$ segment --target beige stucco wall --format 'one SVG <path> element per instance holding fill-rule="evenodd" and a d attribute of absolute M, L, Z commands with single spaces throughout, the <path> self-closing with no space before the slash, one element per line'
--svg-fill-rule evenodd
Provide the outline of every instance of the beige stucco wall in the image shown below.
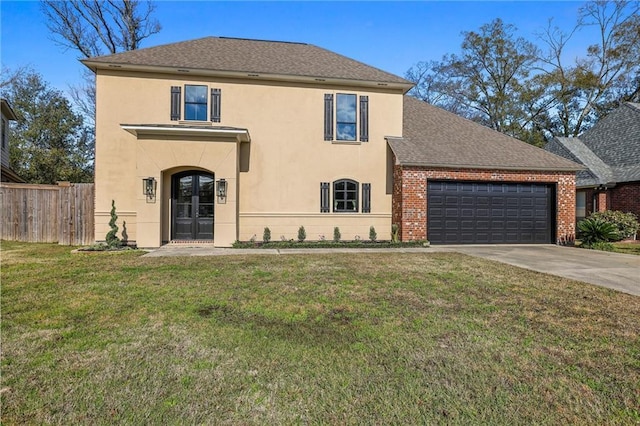
<path fill-rule="evenodd" d="M 110 203 L 114 198 L 120 220 L 126 220 L 129 237 L 143 247 L 156 247 L 170 238 L 170 175 L 189 169 L 208 171 L 229 181 L 227 203 L 215 205 L 214 241 L 217 246 L 228 246 L 236 239 L 247 240 L 255 235 L 260 240 L 265 226 L 271 227 L 272 239 L 295 238 L 299 226 L 304 225 L 309 239 L 332 238 L 334 226 L 339 226 L 344 240 L 358 236 L 366 240 L 371 225 L 375 226 L 380 239 L 389 237 L 391 222 L 391 188 L 385 137 L 402 135 L 402 95 L 400 91 L 351 89 L 301 84 L 291 85 L 261 81 L 220 79 L 205 77 L 122 72 L 100 69 L 97 74 L 96 176 L 96 239 L 101 240 L 108 230 Z M 137 136 L 122 129 L 120 124 L 179 124 L 170 120 L 170 87 L 199 84 L 222 89 L 221 122 L 214 125 L 246 128 L 251 136 L 250 143 L 221 138 L 195 139 L 191 137 Z M 337 143 L 324 141 L 323 124 L 324 93 L 351 93 L 369 96 L 369 142 Z M 320 183 L 346 178 L 371 184 L 371 213 L 320 213 Z M 142 192 L 142 178 L 152 176 L 158 180 L 158 195 L 155 202 L 148 202 Z"/>

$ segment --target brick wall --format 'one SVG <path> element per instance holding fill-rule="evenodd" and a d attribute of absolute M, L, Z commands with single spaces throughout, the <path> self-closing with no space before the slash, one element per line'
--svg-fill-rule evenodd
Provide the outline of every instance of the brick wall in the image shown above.
<path fill-rule="evenodd" d="M 628 183 L 621 183 L 609 190 L 611 194 L 610 197 L 610 201 L 611 209 L 620 211 L 633 213 L 640 218 L 640 182 L 630 182 Z"/>
<path fill-rule="evenodd" d="M 586 195 L 586 206 L 587 216 L 595 211 L 613 210 L 627 212 L 631 212 L 635 214 L 640 218 L 640 182 L 632 182 L 628 183 L 618 183 L 615 187 L 600 191 L 592 188 L 585 189 Z"/>
<path fill-rule="evenodd" d="M 556 184 L 557 210 L 556 225 L 557 229 L 556 236 L 558 243 L 572 243 L 575 237 L 575 172 L 548 172 L 469 169 L 464 170 L 427 168 L 423 167 L 394 165 L 394 187 L 392 213 L 393 223 L 399 225 L 401 241 L 420 240 L 428 239 L 427 230 L 427 180 L 452 180 L 479 181 L 545 183 Z"/>
<path fill-rule="evenodd" d="M 610 200 L 609 193 L 608 191 L 605 191 L 601 192 L 597 192 L 596 195 L 596 208 L 599 212 L 611 209 L 611 205 Z"/>

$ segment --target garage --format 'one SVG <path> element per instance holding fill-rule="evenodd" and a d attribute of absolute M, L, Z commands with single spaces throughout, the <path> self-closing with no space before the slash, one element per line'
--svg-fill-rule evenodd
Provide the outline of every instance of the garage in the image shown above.
<path fill-rule="evenodd" d="M 512 244 L 555 243 L 555 185 L 535 183 L 436 181 L 429 180 L 427 186 L 427 239 L 434 244 L 493 244 L 497 243 Z"/>

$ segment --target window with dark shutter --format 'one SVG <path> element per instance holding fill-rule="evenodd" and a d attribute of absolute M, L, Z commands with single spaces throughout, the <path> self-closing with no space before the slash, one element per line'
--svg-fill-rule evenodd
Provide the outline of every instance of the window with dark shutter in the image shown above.
<path fill-rule="evenodd" d="M 329 182 L 321 182 L 320 193 L 320 205 L 321 213 L 326 213 L 330 212 L 330 203 L 329 194 L 330 186 Z"/>
<path fill-rule="evenodd" d="M 334 205 L 333 212 L 351 212 L 355 213 L 358 212 L 358 182 L 348 179 L 342 179 L 333 182 L 333 199 Z"/>
<path fill-rule="evenodd" d="M 363 183 L 362 186 L 362 212 L 365 213 L 370 213 L 371 209 L 371 199 L 370 201 L 371 193 L 371 184 L 369 183 Z"/>
<path fill-rule="evenodd" d="M 333 110 L 334 110 L 333 103 L 333 94 L 325 94 L 324 101 L 324 141 L 333 141 L 333 123 L 334 119 Z"/>
<path fill-rule="evenodd" d="M 211 89 L 211 121 L 218 123 L 221 121 L 221 89 L 217 89 L 213 88 L 215 89 Z"/>
<path fill-rule="evenodd" d="M 171 120 L 174 121 L 180 120 L 181 116 L 181 86 L 171 86 Z"/>
<path fill-rule="evenodd" d="M 360 142 L 368 142 L 368 100 L 368 96 L 360 96 Z"/>

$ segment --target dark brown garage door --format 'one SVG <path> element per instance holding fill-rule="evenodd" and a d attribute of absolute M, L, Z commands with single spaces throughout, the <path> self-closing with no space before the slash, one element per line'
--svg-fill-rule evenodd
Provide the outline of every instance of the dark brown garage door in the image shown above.
<path fill-rule="evenodd" d="M 427 238 L 432 244 L 541 243 L 551 243 L 555 238 L 555 193 L 553 185 L 536 184 L 434 181 L 429 181 L 427 192 Z"/>

